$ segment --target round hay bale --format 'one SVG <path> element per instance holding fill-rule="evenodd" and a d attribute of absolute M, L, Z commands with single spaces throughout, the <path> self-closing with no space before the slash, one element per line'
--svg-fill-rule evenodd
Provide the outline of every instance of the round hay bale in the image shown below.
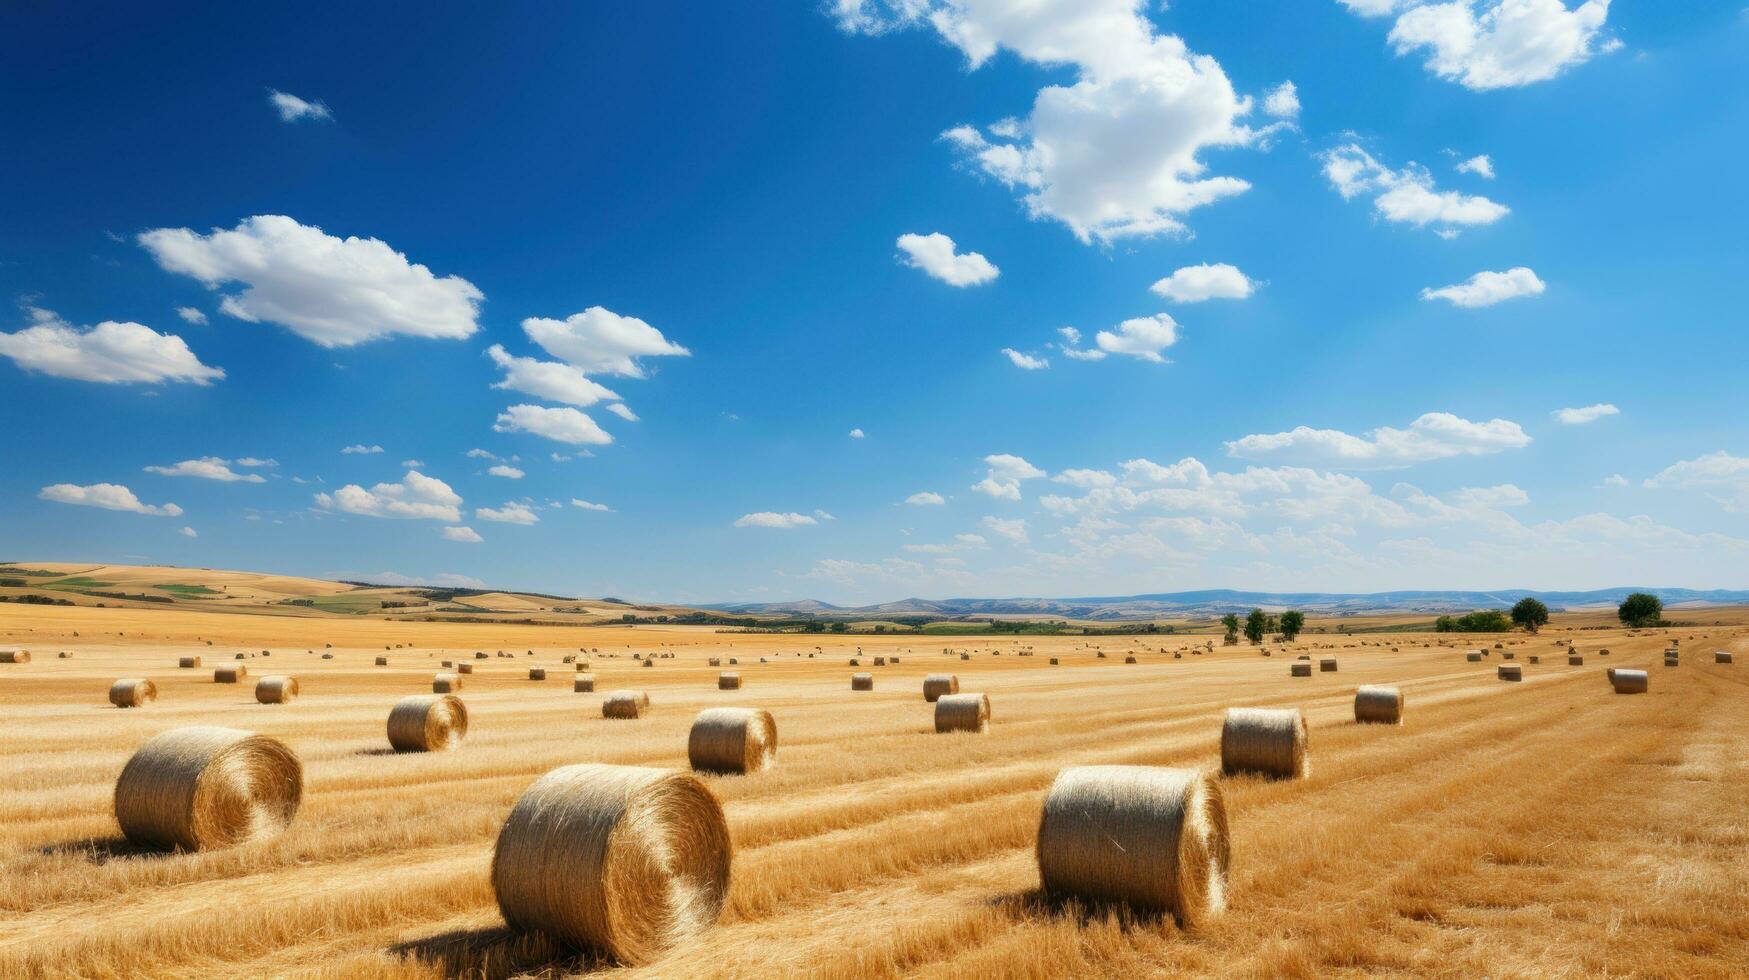
<path fill-rule="evenodd" d="M 1138 663 L 1137 657 L 1130 655 L 1125 657 L 1125 664 L 1134 664 Z"/>
<path fill-rule="evenodd" d="M 56 655 L 60 659 L 72 659 L 74 655 L 72 651 L 61 651 Z"/>
<path fill-rule="evenodd" d="M 728 889 L 732 845 L 720 802 L 695 775 L 659 769 L 581 763 L 552 770 L 533 783 L 520 797 L 498 836 L 491 872 L 492 887 L 505 920 L 514 928 L 538 930 L 571 945 L 594 947 L 623 964 L 642 965 L 713 925 L 720 915 Z"/>
<path fill-rule="evenodd" d="M 1515 653 L 1509 651 L 1502 654 L 1502 658 L 1505 660 L 1515 660 Z"/>
<path fill-rule="evenodd" d="M 884 657 L 878 656 L 873 659 L 873 666 L 887 666 L 887 659 Z"/>
<path fill-rule="evenodd" d="M 1146 766 L 1103 765 L 1067 768 L 1059 773 L 1046 796 L 1037 836 L 1036 857 L 1043 888 L 1052 895 L 1115 902 L 1170 914 L 1186 929 L 1196 928 L 1224 910 L 1230 850 L 1225 810 L 1220 789 L 1206 774 L 1193 770 Z"/>
<path fill-rule="evenodd" d="M 719 690 L 739 690 L 742 686 L 742 676 L 737 672 L 724 671 L 719 673 L 718 684 Z"/>
<path fill-rule="evenodd" d="M 474 665 L 467 662 L 459 662 L 456 666 L 456 671 L 461 674 L 472 674 L 474 671 Z"/>
<path fill-rule="evenodd" d="M 374 661 L 375 666 L 385 666 L 389 665 L 389 661 L 387 657 L 377 656 Z"/>
<path fill-rule="evenodd" d="M 1715 651 L 1715 664 L 1732 664 L 1734 661 L 1732 653 L 1727 651 Z"/>
<path fill-rule="evenodd" d="M 874 688 L 874 679 L 872 674 L 866 673 L 858 673 L 852 675 L 851 682 L 851 689 L 854 691 L 872 691 Z"/>
<path fill-rule="evenodd" d="M 938 673 L 925 676 L 923 684 L 923 695 L 926 702 L 936 702 L 943 695 L 955 694 L 959 692 L 959 680 L 955 674 Z M 1053 657 L 1052 663 L 1056 662 Z"/>
<path fill-rule="evenodd" d="M 1609 679 L 1614 692 L 1618 694 L 1625 694 L 1646 693 L 1649 686 L 1649 677 L 1647 671 L 1621 668 L 1613 670 L 1609 675 Z"/>
<path fill-rule="evenodd" d="M 250 655 L 240 652 L 234 655 L 234 660 L 242 660 L 246 659 Z"/>
<path fill-rule="evenodd" d="M 157 692 L 155 684 L 150 679 L 134 678 L 117 679 L 109 689 L 108 698 L 111 704 L 119 708 L 141 707 L 148 702 L 156 700 Z"/>
<path fill-rule="evenodd" d="M 1338 672 L 1338 660 L 1335 658 L 1320 658 L 1319 665 L 1320 672 Z"/>
<path fill-rule="evenodd" d="M 263 676 L 257 683 L 255 690 L 255 697 L 258 702 L 264 704 L 279 704 L 288 703 L 300 693 L 298 682 L 294 677 L 279 675 Z"/>
<path fill-rule="evenodd" d="M 483 660 L 488 659 L 488 655 L 482 651 L 476 651 L 474 654 L 474 659 L 479 660 Z M 504 651 L 498 651 L 501 656 Z"/>
<path fill-rule="evenodd" d="M 178 661 L 178 667 L 182 669 L 190 669 L 202 667 L 202 658 L 198 656 L 192 656 L 190 657 L 181 657 Z"/>
<path fill-rule="evenodd" d="M 1598 656 L 1606 656 L 1610 655 L 1610 651 L 1606 648 L 1598 650 Z"/>
<path fill-rule="evenodd" d="M 334 655 L 330 653 L 325 653 L 321 655 L 321 659 L 328 660 L 332 660 L 334 657 Z"/>
<path fill-rule="evenodd" d="M 969 653 L 963 653 L 963 652 L 959 655 L 959 659 L 963 661 L 968 661 L 972 658 Z"/>
<path fill-rule="evenodd" d="M 1280 778 L 1306 778 L 1310 771 L 1307 731 L 1303 713 L 1298 709 L 1230 708 L 1226 711 L 1221 738 L 1222 771 L 1227 775 L 1251 773 Z"/>
<path fill-rule="evenodd" d="M 1497 666 L 1497 678 L 1502 681 L 1522 681 L 1522 666 L 1516 663 L 1510 664 L 1503 663 Z"/>
<path fill-rule="evenodd" d="M 452 673 L 439 673 L 434 676 L 432 688 L 434 694 L 449 694 L 460 690 L 463 684 L 459 675 Z"/>
<path fill-rule="evenodd" d="M 850 658 L 848 661 L 848 665 L 854 667 L 860 666 L 860 661 L 856 658 Z"/>
<path fill-rule="evenodd" d="M 411 695 L 402 699 L 392 708 L 387 721 L 387 737 L 392 748 L 398 752 L 416 752 L 445 751 L 457 748 L 465 737 L 468 729 L 468 713 L 463 701 L 452 694 Z"/>
<path fill-rule="evenodd" d="M 528 679 L 532 681 L 545 681 L 547 673 L 545 668 L 531 667 L 528 671 Z"/>
<path fill-rule="evenodd" d="M 573 689 L 574 693 L 592 693 L 595 689 L 595 676 L 591 673 L 574 674 L 574 682 Z"/>
<path fill-rule="evenodd" d="M 1471 662 L 1479 662 L 1483 659 L 1483 655 L 1481 651 L 1471 651 L 1466 654 L 1466 661 Z"/>
<path fill-rule="evenodd" d="M 1403 723 L 1404 698 L 1400 688 L 1380 685 L 1364 685 L 1357 689 L 1354 705 L 1355 723 L 1393 724 L 1398 725 Z"/>
<path fill-rule="evenodd" d="M 643 667 L 648 668 L 653 666 L 653 659 L 645 659 L 642 664 Z"/>
<path fill-rule="evenodd" d="M 1572 655 L 1567 658 L 1568 666 L 1579 666 L 1583 665 L 1583 656 Z"/>
<path fill-rule="evenodd" d="M 117 780 L 114 798 L 115 815 L 124 835 L 135 844 L 163 848 L 202 850 L 225 847 L 278 834 L 290 823 L 300 804 L 303 783 L 301 762 L 287 746 L 276 739 L 236 729 L 208 726 L 189 726 L 166 731 L 145 742 L 130 759 Z"/>
<path fill-rule="evenodd" d="M 935 703 L 935 729 L 937 733 L 962 732 L 984 733 L 988 731 L 991 713 L 988 695 L 980 693 L 956 693 L 941 696 Z"/>
<path fill-rule="evenodd" d="M 603 717 L 613 719 L 637 719 L 649 706 L 649 696 L 643 691 L 620 690 L 609 693 L 603 703 Z"/>
<path fill-rule="evenodd" d="M 698 715 L 690 731 L 688 747 L 690 763 L 693 769 L 722 773 L 746 773 L 759 771 L 774 763 L 777 746 L 777 729 L 772 715 L 767 710 L 736 707 L 709 708 Z"/>
<path fill-rule="evenodd" d="M 246 666 L 239 664 L 222 666 L 215 668 L 214 677 L 214 683 L 237 683 L 248 676 Z"/>
<path fill-rule="evenodd" d="M 1308 662 L 1296 661 L 1290 665 L 1290 673 L 1292 677 L 1309 677 L 1312 675 L 1311 664 Z"/>
<path fill-rule="evenodd" d="M 31 658 L 30 652 L 26 650 L 0 650 L 0 663 L 17 664 L 29 663 Z"/>

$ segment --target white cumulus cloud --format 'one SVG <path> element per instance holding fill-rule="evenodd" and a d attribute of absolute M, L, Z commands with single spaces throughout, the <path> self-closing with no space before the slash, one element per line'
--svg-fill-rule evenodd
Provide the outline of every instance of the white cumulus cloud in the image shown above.
<path fill-rule="evenodd" d="M 1131 318 L 1120 323 L 1114 331 L 1099 331 L 1094 338 L 1098 348 L 1105 353 L 1131 356 L 1156 363 L 1166 363 L 1161 351 L 1177 342 L 1176 323 L 1169 314 L 1161 313 L 1152 316 Z"/>
<path fill-rule="evenodd" d="M 860 440 L 866 438 L 866 434 L 861 427 L 851 429 L 848 434 L 850 438 Z"/>
<path fill-rule="evenodd" d="M 1321 154 L 1324 174 L 1345 201 L 1364 194 L 1372 194 L 1376 213 L 1389 221 L 1421 228 L 1432 225 L 1443 234 L 1455 234 L 1464 227 L 1492 224 L 1510 213 L 1510 209 L 1483 196 L 1438 190 L 1431 175 L 1425 168 L 1412 164 L 1399 171 L 1384 165 L 1356 143 L 1348 143 Z"/>
<path fill-rule="evenodd" d="M 1569 425 L 1577 425 L 1586 424 L 1607 416 L 1619 415 L 1619 409 L 1614 404 L 1599 403 L 1588 406 L 1562 408 L 1551 413 L 1551 417 L 1562 424 Z"/>
<path fill-rule="evenodd" d="M 204 312 L 194 307 L 184 306 L 177 309 L 178 316 L 186 322 L 195 325 L 203 325 L 208 323 L 208 318 Z"/>
<path fill-rule="evenodd" d="M 1454 0 L 1437 4 L 1406 0 L 1389 6 L 1365 0 L 1363 13 L 1388 13 L 1402 9 L 1387 38 L 1398 55 L 1425 52 L 1427 69 L 1438 76 L 1477 91 L 1523 86 L 1553 78 L 1568 68 L 1583 63 L 1600 50 L 1611 50 L 1615 45 L 1601 38 L 1611 0 L 1589 0 L 1569 9 L 1563 0 Z"/>
<path fill-rule="evenodd" d="M 528 337 L 552 355 L 572 364 L 586 374 L 608 374 L 634 378 L 645 378 L 645 370 L 637 358 L 661 356 L 690 356 L 690 350 L 666 339 L 660 331 L 641 319 L 618 314 L 596 305 L 562 320 L 546 318 L 528 318 L 521 323 Z"/>
<path fill-rule="evenodd" d="M 1423 300 L 1443 299 L 1460 308 L 1478 308 L 1490 306 L 1511 299 L 1542 294 L 1547 286 L 1529 267 L 1515 267 L 1504 272 L 1484 271 L 1476 273 L 1467 281 L 1438 288 L 1424 288 L 1420 295 Z"/>
<path fill-rule="evenodd" d="M 259 215 L 245 219 L 233 229 L 214 229 L 206 236 L 186 228 L 159 228 L 139 234 L 138 241 L 166 271 L 188 275 L 214 291 L 238 282 L 243 290 L 223 294 L 219 310 L 244 322 L 274 322 L 323 347 L 340 348 L 395 335 L 458 340 L 473 335 L 483 294 L 471 282 L 454 275 L 439 277 L 376 238 L 336 237 L 282 215 Z"/>
<path fill-rule="evenodd" d="M 178 530 L 178 533 L 183 536 L 190 538 L 197 538 L 199 533 L 192 528 L 193 527 L 185 526 Z"/>
<path fill-rule="evenodd" d="M 909 505 L 916 506 L 939 506 L 945 504 L 945 499 L 941 494 L 931 491 L 921 491 L 908 496 L 904 502 Z"/>
<path fill-rule="evenodd" d="M 230 461 L 219 457 L 203 457 L 197 459 L 185 460 L 170 466 L 146 466 L 144 471 L 162 475 L 180 477 L 192 477 L 224 482 L 239 482 L 264 483 L 265 478 L 257 474 L 238 473 L 230 468 Z"/>
<path fill-rule="evenodd" d="M 557 441 L 575 445 L 606 445 L 612 442 L 612 436 L 603 430 L 590 416 L 571 407 L 553 408 L 519 403 L 509 407 L 497 417 L 493 429 L 498 432 L 510 432 L 523 431 Z"/>
<path fill-rule="evenodd" d="M 180 337 L 159 333 L 140 323 L 105 321 L 85 330 L 72 326 L 51 311 L 31 308 L 32 325 L 15 333 L 0 333 L 0 355 L 12 359 L 20 368 L 62 378 L 112 384 L 185 382 L 203 386 L 225 377 L 225 370 L 203 364 Z"/>
<path fill-rule="evenodd" d="M 399 483 L 379 483 L 367 490 L 358 484 L 345 485 L 333 494 L 317 493 L 314 500 L 322 508 L 369 517 L 403 519 L 427 519 L 454 523 L 459 521 L 462 498 L 441 480 L 410 470 Z"/>
<path fill-rule="evenodd" d="M 988 468 L 984 479 L 971 488 L 994 498 L 1017 501 L 1021 499 L 1021 481 L 1045 477 L 1046 473 L 1021 457 L 1009 454 L 994 454 L 984 457 L 984 462 Z"/>
<path fill-rule="evenodd" d="M 621 402 L 616 402 L 605 406 L 605 410 L 629 422 L 635 422 L 639 421 L 639 417 L 627 406 Z"/>
<path fill-rule="evenodd" d="M 484 540 L 473 528 L 465 526 L 450 526 L 441 529 L 441 535 L 446 540 L 464 543 L 480 543 Z"/>
<path fill-rule="evenodd" d="M 1037 370 L 1049 368 L 1049 359 L 1029 355 L 1010 348 L 1002 348 L 1001 353 L 1006 356 L 1013 365 L 1025 370 Z"/>
<path fill-rule="evenodd" d="M 537 514 L 526 503 L 514 502 L 507 502 L 501 507 L 496 509 L 480 507 L 475 509 L 475 516 L 480 519 L 496 522 L 523 525 L 532 525 L 539 522 Z"/>
<path fill-rule="evenodd" d="M 1022 519 L 1002 519 L 992 516 L 986 516 L 982 521 L 982 525 L 992 533 L 1015 544 L 1026 544 L 1029 540 L 1026 521 Z"/>
<path fill-rule="evenodd" d="M 978 252 L 956 253 L 954 240 L 941 232 L 927 235 L 909 233 L 899 236 L 895 245 L 905 254 L 903 260 L 907 266 L 921 270 L 932 277 L 955 287 L 967 287 L 992 281 L 998 277 L 999 269 Z"/>
<path fill-rule="evenodd" d="M 290 123 L 306 119 L 315 120 L 332 120 L 331 110 L 323 102 L 306 100 L 295 95 L 277 90 L 269 89 L 268 100 L 270 104 L 278 113 L 282 121 Z"/>
<path fill-rule="evenodd" d="M 589 511 L 600 512 L 611 512 L 611 508 L 606 504 L 587 501 L 574 497 L 571 501 L 572 506 Z"/>
<path fill-rule="evenodd" d="M 487 471 L 489 475 L 514 480 L 522 479 L 525 475 L 524 471 L 518 468 L 504 464 L 499 464 L 491 467 Z"/>
<path fill-rule="evenodd" d="M 1749 458 L 1739 457 L 1724 451 L 1718 451 L 1689 460 L 1678 461 L 1642 483 L 1647 489 L 1696 489 L 1705 491 L 1710 498 L 1732 512 L 1749 512 Z"/>
<path fill-rule="evenodd" d="M 101 483 L 83 486 L 63 483 L 43 487 L 38 494 L 40 499 L 67 504 L 96 507 L 110 510 L 131 512 L 151 516 L 180 516 L 183 512 L 177 504 L 150 505 L 142 503 L 132 491 L 125 486 L 111 483 Z"/>
<path fill-rule="evenodd" d="M 1295 84 L 1290 80 L 1284 82 L 1266 94 L 1263 105 L 1264 112 L 1270 116 L 1280 119 L 1296 119 L 1301 108 Z"/>
<path fill-rule="evenodd" d="M 1490 156 L 1483 154 L 1466 159 L 1458 163 L 1455 169 L 1460 172 L 1473 174 L 1492 181 L 1496 175 Z"/>
<path fill-rule="evenodd" d="M 1256 284 L 1233 265 L 1222 263 L 1208 264 L 1181 267 L 1170 275 L 1155 282 L 1150 288 L 1153 293 L 1171 301 L 1189 303 L 1217 299 L 1245 299 L 1253 293 Z"/>
<path fill-rule="evenodd" d="M 341 451 L 342 454 L 379 454 L 384 452 L 384 448 L 378 445 L 355 444 L 344 447 Z"/>
<path fill-rule="evenodd" d="M 488 347 L 487 354 L 497 366 L 505 371 L 505 378 L 491 386 L 495 389 L 516 391 L 551 401 L 586 407 L 602 401 L 619 400 L 618 394 L 590 379 L 573 364 L 510 355 L 500 344 Z"/>
<path fill-rule="evenodd" d="M 792 512 L 768 512 L 750 513 L 742 516 L 733 523 L 737 527 L 750 527 L 787 529 L 818 524 L 816 518 L 808 515 Z"/>
<path fill-rule="evenodd" d="M 1405 429 L 1381 427 L 1359 436 L 1337 430 L 1301 426 L 1287 432 L 1248 435 L 1225 444 L 1230 456 L 1336 469 L 1390 469 L 1446 457 L 1483 455 L 1526 446 L 1532 441 L 1518 423 L 1498 418 L 1485 422 L 1473 422 L 1448 413 L 1424 413 Z"/>

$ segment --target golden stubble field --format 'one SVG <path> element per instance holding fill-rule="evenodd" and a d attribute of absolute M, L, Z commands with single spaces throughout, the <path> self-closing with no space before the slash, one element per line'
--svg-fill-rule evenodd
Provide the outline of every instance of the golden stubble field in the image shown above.
<path fill-rule="evenodd" d="M 0 976 L 560 976 L 598 971 L 657 976 L 1136 976 L 1140 975 L 1743 976 L 1749 962 L 1749 630 L 1734 611 L 1719 614 L 1728 625 L 1645 633 L 1556 629 L 1505 639 L 1526 672 L 1522 684 L 1496 680 L 1499 652 L 1477 665 L 1462 654 L 1478 640 L 1419 635 L 1310 636 L 1265 658 L 1247 646 L 1193 656 L 1190 638 L 842 638 L 728 635 L 701 630 L 413 624 L 136 610 L 0 607 L 0 646 L 30 649 L 33 662 L 0 667 Z M 520 792 L 552 767 L 586 761 L 685 768 L 687 731 L 698 710 L 719 704 L 767 707 L 780 727 L 779 765 L 755 776 L 704 776 L 725 804 L 736 852 L 728 904 L 716 929 L 643 970 L 622 969 L 504 928 L 487 876 L 496 832 Z M 1223 779 L 1233 849 L 1228 913 L 1193 933 L 1161 920 L 1044 901 L 1032 849 L 1045 788 L 1064 766 L 1107 763 L 1216 768 L 1222 710 L 1240 706 L 1301 706 L 1311 726 L 1312 777 L 1301 782 Z M 304 806 L 282 837 L 197 855 L 139 852 L 120 837 L 110 804 L 116 777 L 136 746 L 158 731 L 199 723 L 240 727 L 284 739 L 305 764 Z M 440 659 L 477 650 L 516 654 L 482 661 L 461 692 L 472 718 L 465 746 L 449 754 L 395 755 L 386 750 L 385 717 L 398 696 L 427 692 Z M 920 682 L 940 670 L 993 699 L 993 728 L 984 735 L 936 735 Z M 561 656 L 587 646 L 600 689 L 645 688 L 654 708 L 641 720 L 603 720 L 600 694 L 575 694 Z M 1408 701 L 1403 727 L 1355 726 L 1352 697 L 1360 683 L 1400 684 Z M 155 680 L 158 702 L 126 711 L 106 703 L 109 682 L 125 675 Z M 288 706 L 254 703 L 254 675 L 292 673 L 304 694 Z M 856 648 L 902 661 L 877 668 L 874 692 L 849 690 Z M 1290 679 L 1292 657 L 1335 645 L 1340 671 Z M 214 685 L 211 669 L 241 650 L 272 652 L 247 662 L 250 684 Z M 1648 668 L 1648 695 L 1612 695 L 1605 666 Z M 707 656 L 738 657 L 745 688 L 719 692 Z M 1587 662 L 1570 668 L 1556 639 L 1574 639 Z M 1665 669 L 1658 653 L 1680 637 L 1683 665 Z M 632 652 L 674 653 L 645 669 Z M 526 680 L 529 664 L 551 667 L 546 682 Z M 1735 650 L 1736 665 L 1714 665 L 1714 649 Z M 176 669 L 183 655 L 203 656 L 202 670 Z"/>

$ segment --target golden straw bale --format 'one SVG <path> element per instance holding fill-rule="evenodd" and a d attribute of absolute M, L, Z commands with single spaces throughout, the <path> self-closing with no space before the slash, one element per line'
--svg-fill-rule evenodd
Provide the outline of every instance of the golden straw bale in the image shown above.
<path fill-rule="evenodd" d="M 17 664 L 29 663 L 31 658 L 30 652 L 26 650 L 0 650 L 0 663 Z"/>
<path fill-rule="evenodd" d="M 528 679 L 534 681 L 545 681 L 547 673 L 545 668 L 535 667 L 531 667 L 528 671 Z"/>
<path fill-rule="evenodd" d="M 926 702 L 935 702 L 943 695 L 959 693 L 959 680 L 955 674 L 936 673 L 925 676 L 923 684 L 923 694 Z"/>
<path fill-rule="evenodd" d="M 474 665 L 467 662 L 459 662 L 456 666 L 456 671 L 461 674 L 472 674 L 474 671 Z"/>
<path fill-rule="evenodd" d="M 984 733 L 988 731 L 991 713 L 988 695 L 980 693 L 957 693 L 942 695 L 935 703 L 935 729 L 937 733 L 960 732 Z"/>
<path fill-rule="evenodd" d="M 693 769 L 723 773 L 746 773 L 759 771 L 773 764 L 777 748 L 777 730 L 772 716 L 767 710 L 736 707 L 708 708 L 698 715 L 690 731 L 688 747 L 690 763 Z"/>
<path fill-rule="evenodd" d="M 1522 681 L 1522 666 L 1516 663 L 1512 664 L 1501 663 L 1497 668 L 1497 678 L 1502 681 Z"/>
<path fill-rule="evenodd" d="M 886 666 L 887 662 L 886 658 L 881 656 L 874 657 L 873 666 Z"/>
<path fill-rule="evenodd" d="M 737 672 L 724 671 L 719 673 L 718 684 L 719 690 L 739 690 L 742 686 L 742 676 Z"/>
<path fill-rule="evenodd" d="M 1466 661 L 1471 662 L 1479 662 L 1483 659 L 1483 655 L 1481 651 L 1471 651 L 1466 653 Z"/>
<path fill-rule="evenodd" d="M 211 726 L 190 726 L 163 732 L 144 743 L 129 760 L 117 780 L 114 799 L 115 814 L 124 836 L 137 845 L 192 850 L 219 848 L 276 835 L 290 823 L 300 804 L 303 783 L 301 762 L 281 741 L 245 731 Z"/>
<path fill-rule="evenodd" d="M 1337 672 L 1338 668 L 1338 660 L 1335 658 L 1321 658 L 1319 662 L 1319 668 L 1321 672 Z"/>
<path fill-rule="evenodd" d="M 1306 778 L 1310 772 L 1307 731 L 1303 713 L 1297 709 L 1230 708 L 1226 710 L 1221 739 L 1222 766 L 1225 774 L 1253 773 L 1282 778 Z"/>
<path fill-rule="evenodd" d="M 139 707 L 150 701 L 155 701 L 157 696 L 156 686 L 151 680 L 139 678 L 126 678 L 116 680 L 109 689 L 108 698 L 111 704 L 119 708 Z"/>
<path fill-rule="evenodd" d="M 462 682 L 459 674 L 447 673 L 439 673 L 434 676 L 432 688 L 434 694 L 447 694 L 461 690 Z"/>
<path fill-rule="evenodd" d="M 574 684 L 573 689 L 574 693 L 592 693 L 595 689 L 595 676 L 591 673 L 574 674 Z"/>
<path fill-rule="evenodd" d="M 659 769 L 581 763 L 552 770 L 529 786 L 513 808 L 498 837 L 491 870 L 491 883 L 504 919 L 515 928 L 542 931 L 567 944 L 591 947 L 626 965 L 643 965 L 716 923 L 728 890 L 732 845 L 720 802 L 695 775 Z"/>
<path fill-rule="evenodd" d="M 640 717 L 650 704 L 648 694 L 642 691 L 621 690 L 608 693 L 603 703 L 603 718 L 635 719 Z"/>
<path fill-rule="evenodd" d="M 1312 675 L 1311 664 L 1307 662 L 1296 661 L 1290 665 L 1290 673 L 1292 677 L 1309 677 Z"/>
<path fill-rule="evenodd" d="M 872 691 L 874 688 L 874 679 L 872 674 L 866 673 L 858 673 L 852 675 L 851 682 L 851 689 L 854 691 Z"/>
<path fill-rule="evenodd" d="M 1571 655 L 1568 658 L 1568 666 L 1579 666 L 1583 665 L 1583 656 Z"/>
<path fill-rule="evenodd" d="M 1715 651 L 1715 664 L 1732 664 L 1734 659 L 1732 653 L 1728 651 Z"/>
<path fill-rule="evenodd" d="M 1646 693 L 1649 686 L 1649 677 L 1646 671 L 1622 668 L 1613 670 L 1609 675 L 1609 680 L 1615 693 L 1623 694 Z"/>
<path fill-rule="evenodd" d="M 246 666 L 239 664 L 216 667 L 214 674 L 214 683 L 237 683 L 248 675 Z"/>
<path fill-rule="evenodd" d="M 1129 655 L 1125 657 L 1125 664 L 1134 664 L 1138 663 L 1137 658 L 1133 655 Z"/>
<path fill-rule="evenodd" d="M 279 675 L 263 676 L 257 683 L 255 690 L 255 697 L 258 702 L 264 704 L 279 704 L 291 702 L 300 692 L 298 682 L 294 677 Z"/>
<path fill-rule="evenodd" d="M 1230 850 L 1225 810 L 1220 789 L 1206 774 L 1194 770 L 1147 766 L 1103 765 L 1067 768 L 1059 773 L 1046 796 L 1037 836 L 1036 855 L 1042 886 L 1051 895 L 1120 903 L 1173 915 L 1184 929 L 1195 929 L 1224 910 Z"/>
<path fill-rule="evenodd" d="M 1354 705 L 1355 722 L 1360 723 L 1403 724 L 1404 697 L 1399 687 L 1375 685 L 1364 685 L 1357 689 Z"/>
<path fill-rule="evenodd" d="M 1049 665 L 1059 665 L 1059 658 L 1053 657 L 1048 660 Z"/>
<path fill-rule="evenodd" d="M 1540 664 L 1540 655 L 1528 655 L 1528 660 L 1532 665 Z"/>
<path fill-rule="evenodd" d="M 721 658 L 716 657 L 708 658 L 707 665 L 711 667 L 717 667 L 721 665 Z"/>
<path fill-rule="evenodd" d="M 200 668 L 202 665 L 202 658 L 198 656 L 191 656 L 189 657 L 181 657 L 178 661 L 178 667 L 182 669 Z"/>
<path fill-rule="evenodd" d="M 377 666 L 386 666 L 390 663 L 387 657 L 379 656 L 375 658 L 374 663 Z"/>
<path fill-rule="evenodd" d="M 446 751 L 459 747 L 468 730 L 468 713 L 463 700 L 451 694 L 411 695 L 398 701 L 391 710 L 387 722 L 387 737 L 392 748 L 398 752 Z"/>

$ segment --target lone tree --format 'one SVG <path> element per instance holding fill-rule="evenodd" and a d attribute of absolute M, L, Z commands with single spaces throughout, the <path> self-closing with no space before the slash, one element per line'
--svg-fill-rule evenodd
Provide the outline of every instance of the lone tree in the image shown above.
<path fill-rule="evenodd" d="M 1511 609 L 1511 618 L 1514 624 L 1533 634 L 1549 622 L 1549 611 L 1545 604 L 1533 597 L 1524 597 Z"/>
<path fill-rule="evenodd" d="M 1247 639 L 1254 645 L 1261 643 L 1268 627 L 1269 616 L 1261 609 L 1253 609 L 1247 616 L 1244 626 L 1244 633 Z"/>
<path fill-rule="evenodd" d="M 1229 643 L 1236 642 L 1240 627 L 1240 622 L 1236 614 L 1229 613 L 1222 617 L 1221 622 L 1226 631 L 1226 638 Z"/>
<path fill-rule="evenodd" d="M 1290 610 L 1282 613 L 1279 619 L 1279 625 L 1280 631 L 1287 641 L 1293 641 L 1304 628 L 1304 616 L 1302 612 Z"/>
<path fill-rule="evenodd" d="M 1625 624 L 1631 627 L 1639 627 L 1658 624 L 1662 617 L 1662 604 L 1660 599 L 1654 595 L 1646 593 L 1633 593 L 1626 597 L 1618 609 L 1618 618 Z"/>

